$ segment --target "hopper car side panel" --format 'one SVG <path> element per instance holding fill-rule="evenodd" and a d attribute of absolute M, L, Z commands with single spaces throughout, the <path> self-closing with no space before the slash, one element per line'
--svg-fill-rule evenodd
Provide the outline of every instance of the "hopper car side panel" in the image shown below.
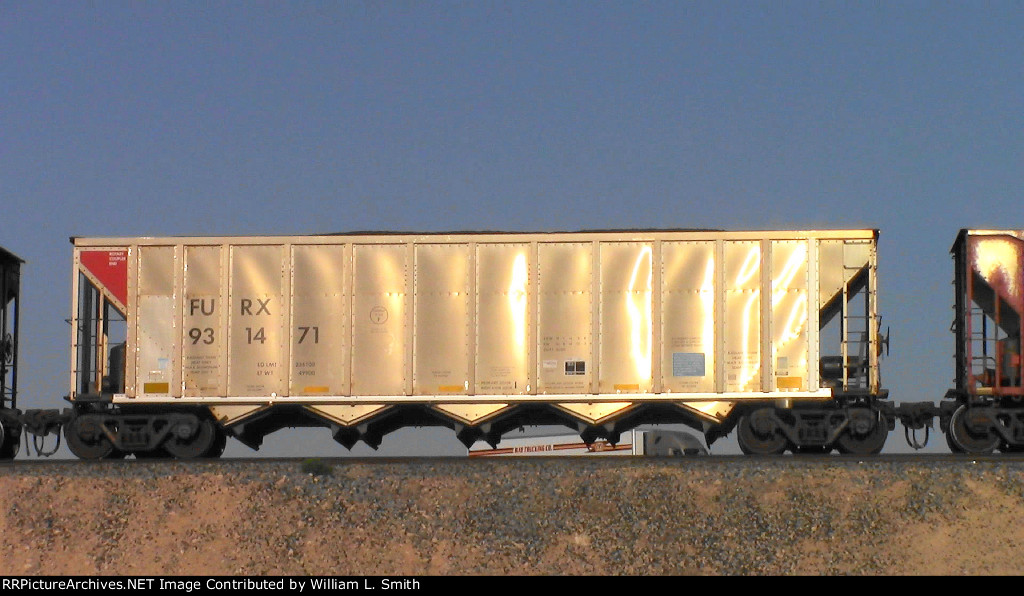
<path fill-rule="evenodd" d="M 148 453 L 176 440 L 179 455 L 191 441 L 218 441 L 225 431 L 255 448 L 266 434 L 284 426 L 328 426 L 344 446 L 361 440 L 375 446 L 386 432 L 408 425 L 443 425 L 454 429 L 462 441 L 497 441 L 503 432 L 524 424 L 551 423 L 567 425 L 588 439 L 617 436 L 639 424 L 681 422 L 703 430 L 710 442 L 740 424 L 742 441 L 755 452 L 810 446 L 829 449 L 859 414 L 868 435 L 891 423 L 878 370 L 876 230 L 788 232 L 608 232 L 547 234 L 359 235 L 310 237 L 75 239 L 72 376 L 69 396 L 80 414 L 77 425 L 87 445 L 111 443 L 117 452 Z"/>

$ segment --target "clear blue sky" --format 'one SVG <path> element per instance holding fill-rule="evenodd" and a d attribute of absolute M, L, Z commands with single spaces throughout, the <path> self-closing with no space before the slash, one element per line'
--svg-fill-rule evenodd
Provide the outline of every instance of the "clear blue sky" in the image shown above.
<path fill-rule="evenodd" d="M 304 234 L 368 229 L 424 231 L 478 229 L 521 231 L 624 227 L 705 227 L 731 229 L 880 228 L 882 325 L 892 325 L 892 353 L 882 371 L 894 401 L 938 400 L 952 381 L 952 269 L 948 251 L 959 227 L 1024 227 L 1024 5 L 1020 2 L 251 2 L 0 2 L 0 244 L 27 260 L 23 293 L 22 406 L 61 407 L 66 389 L 71 236 Z M 385 439 L 384 452 L 464 452 L 450 431 L 407 431 Z M 267 437 L 267 452 L 343 453 L 324 430 Z M 899 430 L 890 437 L 890 449 L 903 441 Z M 235 442 L 228 454 L 250 453 Z"/>

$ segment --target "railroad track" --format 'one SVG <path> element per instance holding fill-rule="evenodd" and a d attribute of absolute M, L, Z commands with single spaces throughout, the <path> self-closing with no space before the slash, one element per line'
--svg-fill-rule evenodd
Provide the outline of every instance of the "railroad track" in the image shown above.
<path fill-rule="evenodd" d="M 402 465 L 414 467 L 443 465 L 455 467 L 460 466 L 476 469 L 489 466 L 502 467 L 521 464 L 528 465 L 557 462 L 566 463 L 573 461 L 581 467 L 648 464 L 652 466 L 739 466 L 757 464 L 825 465 L 874 464 L 919 464 L 924 465 L 985 463 L 1024 464 L 1024 454 L 969 455 L 965 454 L 888 454 L 868 457 L 851 455 L 785 455 L 773 456 L 711 455 L 680 458 L 655 458 L 640 456 L 619 456 L 612 458 L 588 458 L 584 461 L 557 456 L 537 456 L 493 458 L 425 457 L 324 457 L 248 458 L 135 460 L 131 459 L 89 460 L 31 458 L 0 462 L 0 470 L 14 470 L 22 468 L 53 467 L 66 466 L 80 468 L 184 467 L 197 469 L 242 466 L 272 466 L 286 464 L 300 466 L 311 459 L 329 467 Z"/>

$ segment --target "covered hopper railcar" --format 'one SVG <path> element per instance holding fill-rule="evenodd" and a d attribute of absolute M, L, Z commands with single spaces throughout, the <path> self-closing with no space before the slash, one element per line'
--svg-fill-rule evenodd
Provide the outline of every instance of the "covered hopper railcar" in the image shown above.
<path fill-rule="evenodd" d="M 326 426 L 346 448 L 361 440 L 375 448 L 388 432 L 407 426 L 449 426 L 467 447 L 479 439 L 495 445 L 506 431 L 525 425 L 556 424 L 572 428 L 586 440 L 610 439 L 643 423 L 683 423 L 704 432 L 709 444 L 735 429 L 744 452 L 766 454 L 792 451 L 878 453 L 896 420 L 878 371 L 882 342 L 877 300 L 876 230 L 754 232 L 688 231 L 629 231 L 550 233 L 363 234 L 280 237 L 74 239 L 70 416 L 63 421 L 68 447 L 80 458 L 218 456 L 229 435 L 256 449 L 267 434 L 285 427 Z"/>
<path fill-rule="evenodd" d="M 13 458 L 18 452 L 22 427 L 17 407 L 18 383 L 18 374 L 19 320 L 20 270 L 23 262 L 19 257 L 0 247 L 0 460 Z"/>
<path fill-rule="evenodd" d="M 941 423 L 949 446 L 955 452 L 988 453 L 997 449 L 1007 452 L 1024 452 L 1024 362 L 1021 357 L 1021 338 L 1024 331 L 1024 232 L 1017 230 L 964 230 L 960 231 L 952 248 L 954 265 L 955 315 L 953 327 L 956 348 L 955 386 L 947 392 L 948 401 L 942 404 L 943 415 Z"/>

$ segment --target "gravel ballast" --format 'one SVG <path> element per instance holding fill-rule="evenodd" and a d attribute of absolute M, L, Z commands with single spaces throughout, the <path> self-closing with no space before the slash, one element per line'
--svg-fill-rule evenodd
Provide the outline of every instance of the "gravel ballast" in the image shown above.
<path fill-rule="evenodd" d="M 1018 549 L 1024 537 L 1024 462 L 968 460 L 870 461 L 787 458 L 768 460 L 711 457 L 679 460 L 643 458 L 329 460 L 330 474 L 310 475 L 298 461 L 132 462 L 9 464 L 0 467 L 0 566 L 9 574 L 308 575 L 609 575 L 692 574 L 696 575 L 831 574 L 1018 574 L 1024 571 Z"/>

